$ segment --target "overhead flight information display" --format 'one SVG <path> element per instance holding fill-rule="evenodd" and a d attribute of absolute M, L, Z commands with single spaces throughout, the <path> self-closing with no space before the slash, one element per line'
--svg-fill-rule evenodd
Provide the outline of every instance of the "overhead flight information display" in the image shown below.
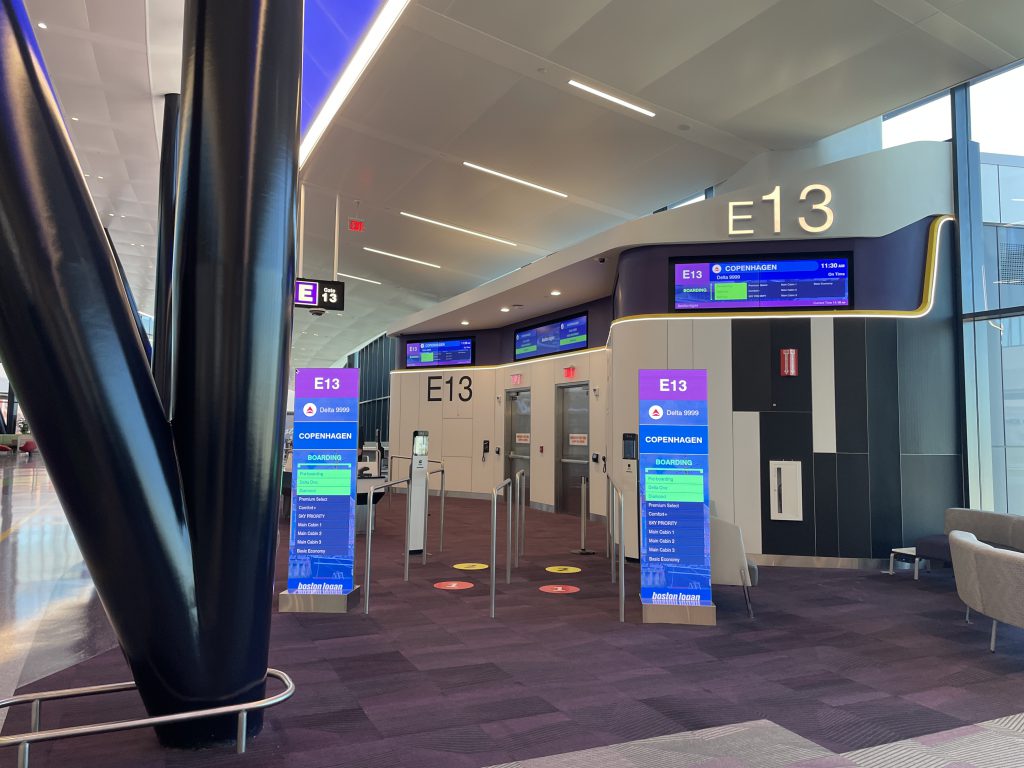
<path fill-rule="evenodd" d="M 672 261 L 674 309 L 684 311 L 751 310 L 762 309 L 826 309 L 849 307 L 851 302 L 850 258 L 847 254 L 809 254 L 793 257 L 777 257 L 721 261 L 701 260 Z"/>
<path fill-rule="evenodd" d="M 474 361 L 474 347 L 472 338 L 460 338 L 428 341 L 406 342 L 406 367 L 410 368 L 421 367 L 434 367 L 472 365 Z"/>
<path fill-rule="evenodd" d="M 542 325 L 515 331 L 515 352 L 514 357 L 515 361 L 587 348 L 588 341 L 587 320 L 588 316 L 584 314 L 567 318 Z"/>

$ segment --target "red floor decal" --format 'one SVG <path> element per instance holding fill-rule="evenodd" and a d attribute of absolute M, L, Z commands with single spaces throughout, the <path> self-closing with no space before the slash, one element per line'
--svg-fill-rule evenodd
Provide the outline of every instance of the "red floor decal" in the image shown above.
<path fill-rule="evenodd" d="M 539 587 L 539 591 L 555 594 L 567 594 L 579 592 L 580 588 L 575 586 L 567 585 L 544 585 Z"/>
<path fill-rule="evenodd" d="M 471 588 L 475 586 L 473 583 L 464 581 L 442 581 L 434 584 L 434 588 L 445 590 L 462 590 Z"/>

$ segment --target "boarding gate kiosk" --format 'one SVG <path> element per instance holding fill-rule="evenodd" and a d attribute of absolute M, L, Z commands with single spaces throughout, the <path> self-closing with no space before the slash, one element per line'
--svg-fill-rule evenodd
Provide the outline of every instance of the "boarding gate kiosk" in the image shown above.
<path fill-rule="evenodd" d="M 428 479 L 429 475 L 428 460 L 429 432 L 424 430 L 415 430 L 413 439 L 407 502 L 408 546 L 410 552 L 419 553 L 423 551 L 425 544 L 425 534 L 427 522 L 428 497 L 429 491 Z"/>

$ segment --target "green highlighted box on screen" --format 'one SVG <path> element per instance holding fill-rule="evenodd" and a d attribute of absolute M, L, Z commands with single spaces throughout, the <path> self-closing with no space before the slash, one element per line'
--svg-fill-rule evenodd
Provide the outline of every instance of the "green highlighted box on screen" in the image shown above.
<path fill-rule="evenodd" d="M 516 355 L 522 355 L 537 351 L 537 345 L 534 344 L 518 348 L 517 347 L 515 351 Z"/>
<path fill-rule="evenodd" d="M 585 334 L 564 338 L 559 341 L 560 346 L 566 346 L 579 343 L 586 343 L 587 337 Z"/>
<path fill-rule="evenodd" d="M 748 299 L 748 283 L 744 282 L 720 282 L 714 284 L 714 299 L 727 301 L 744 300 Z"/>
<path fill-rule="evenodd" d="M 320 468 L 307 467 L 297 468 L 295 479 L 297 496 L 321 495 L 326 496 L 342 496 L 351 494 L 352 484 L 352 469 Z"/>
<path fill-rule="evenodd" d="M 703 476 L 698 474 L 666 473 L 657 474 L 648 472 L 645 478 L 646 500 L 653 502 L 704 502 L 704 481 Z"/>

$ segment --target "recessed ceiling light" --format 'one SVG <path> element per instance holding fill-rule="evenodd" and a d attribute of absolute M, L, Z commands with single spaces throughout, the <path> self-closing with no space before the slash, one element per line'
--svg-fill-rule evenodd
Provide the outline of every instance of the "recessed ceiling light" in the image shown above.
<path fill-rule="evenodd" d="M 567 194 L 512 176 L 504 173 L 465 161 L 464 160 L 463 165 L 470 168 L 525 186 L 556 196 L 563 198 L 568 198 Z"/>
<path fill-rule="evenodd" d="M 44 30 L 48 28 L 48 25 L 44 22 L 40 22 L 36 25 L 41 29 L 45 29 Z"/>
<path fill-rule="evenodd" d="M 122 214 L 121 216 L 120 214 L 120 218 L 126 218 L 126 215 Z"/>
<path fill-rule="evenodd" d="M 90 174 L 86 173 L 85 175 L 84 173 L 85 178 L 90 178 Z"/>
<path fill-rule="evenodd" d="M 315 116 L 299 148 L 299 168 L 303 166 L 357 82 L 406 7 L 410 0 L 388 0 L 377 15 L 359 46 L 337 80 L 319 112 Z"/>
<path fill-rule="evenodd" d="M 373 248 L 364 246 L 363 249 L 369 252 L 375 253 L 410 262 L 433 268 L 440 269 L 440 265 L 420 260 Z"/>
<path fill-rule="evenodd" d="M 550 295 L 556 297 L 561 295 L 561 291 L 556 289 L 550 292 Z"/>
<path fill-rule="evenodd" d="M 79 118 L 76 116 L 72 116 L 71 119 L 72 121 L 77 122 L 79 121 Z"/>
<path fill-rule="evenodd" d="M 96 177 L 100 180 L 102 180 L 105 178 L 102 176 L 98 176 Z"/>
<path fill-rule="evenodd" d="M 510 308 L 508 307 L 501 307 L 500 310 L 502 313 L 506 313 L 510 312 Z"/>
<path fill-rule="evenodd" d="M 112 213 L 108 213 L 109 218 L 110 217 L 112 217 L 116 214 Z"/>
<path fill-rule="evenodd" d="M 365 282 L 371 283 L 377 285 L 383 285 L 380 281 L 373 280 L 368 278 L 362 277 L 344 273 L 338 272 L 338 276 L 340 276 Z"/>
<path fill-rule="evenodd" d="M 614 103 L 652 118 L 656 116 L 654 112 L 609 94 L 587 85 L 571 79 L 568 83 L 572 86 Z"/>
<path fill-rule="evenodd" d="M 464 326 L 468 326 L 469 325 L 469 321 L 467 320 L 462 320 L 460 323 L 460 325 Z"/>
<path fill-rule="evenodd" d="M 513 247 L 517 247 L 516 243 L 496 237 L 466 229 L 453 225 L 402 211 L 400 215 L 463 233 L 486 239 L 508 245 Z"/>

